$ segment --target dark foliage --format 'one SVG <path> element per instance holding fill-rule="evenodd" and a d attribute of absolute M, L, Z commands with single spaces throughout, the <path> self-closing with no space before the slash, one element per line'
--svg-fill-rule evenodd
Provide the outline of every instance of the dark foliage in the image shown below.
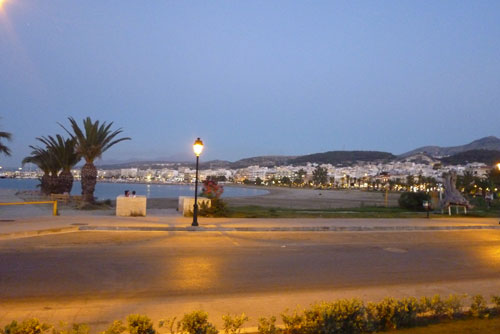
<path fill-rule="evenodd" d="M 424 192 L 405 192 L 403 193 L 402 193 L 398 201 L 400 207 L 405 209 L 419 211 L 423 211 L 424 209 L 423 205 L 423 201 L 430 201 L 430 195 Z"/>

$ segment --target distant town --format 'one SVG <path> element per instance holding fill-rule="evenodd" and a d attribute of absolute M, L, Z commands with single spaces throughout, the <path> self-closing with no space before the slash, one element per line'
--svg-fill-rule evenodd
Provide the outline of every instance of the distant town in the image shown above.
<path fill-rule="evenodd" d="M 243 159 L 232 163 L 227 161 L 210 161 L 202 163 L 199 173 L 201 181 L 210 178 L 219 182 L 260 186 L 310 187 L 328 189 L 354 189 L 382 191 L 441 191 L 443 183 L 443 175 L 454 170 L 459 177 L 457 186 L 460 190 L 461 179 L 468 178 L 464 185 L 473 187 L 482 192 L 493 191 L 497 193 L 498 189 L 490 189 L 491 184 L 485 181 L 500 161 L 500 139 L 491 136 L 479 139 L 465 145 L 452 147 L 424 146 L 397 156 L 387 152 L 367 151 L 333 151 L 302 156 L 263 156 Z M 196 171 L 193 163 L 171 162 L 138 162 L 104 166 L 98 167 L 97 181 L 106 182 L 173 184 L 189 184 L 195 182 Z M 43 172 L 30 163 L 15 170 L 0 170 L 0 178 L 42 178 Z M 80 169 L 75 168 L 71 170 L 75 179 L 80 179 Z"/>
<path fill-rule="evenodd" d="M 236 169 L 220 168 L 200 170 L 200 180 L 211 178 L 223 183 L 231 183 L 253 185 L 283 186 L 294 187 L 320 187 L 325 188 L 379 190 L 389 189 L 393 191 L 412 190 L 438 190 L 441 185 L 443 173 L 453 170 L 459 175 L 469 174 L 479 178 L 485 178 L 492 167 L 482 162 L 475 162 L 462 165 L 449 165 L 445 166 L 423 154 L 416 154 L 400 161 L 394 161 L 382 163 L 361 162 L 348 166 L 335 166 L 331 164 L 306 163 L 302 165 L 289 165 L 266 167 L 255 165 Z M 163 167 L 157 165 L 153 168 L 140 168 L 98 169 L 98 181 L 116 182 L 172 184 L 195 183 L 195 169 L 176 163 L 165 163 Z M 0 177 L 13 178 L 40 178 L 44 174 L 38 169 L 20 168 L 17 170 L 0 173 Z M 75 179 L 80 179 L 80 169 L 72 169 Z"/>

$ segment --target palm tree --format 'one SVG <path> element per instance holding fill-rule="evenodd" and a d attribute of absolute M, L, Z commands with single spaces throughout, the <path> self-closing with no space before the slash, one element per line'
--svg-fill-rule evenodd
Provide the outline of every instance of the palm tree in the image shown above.
<path fill-rule="evenodd" d="M 47 149 L 43 149 L 39 147 L 31 146 L 29 147 L 33 150 L 30 156 L 26 157 L 22 160 L 23 165 L 27 163 L 32 163 L 38 166 L 44 173 L 41 179 L 41 189 L 42 193 L 48 195 L 57 191 L 58 185 L 58 177 L 59 169 L 57 161 L 54 159 L 54 155 L 50 153 Z"/>
<path fill-rule="evenodd" d="M 8 156 L 12 155 L 11 154 L 11 150 L 0 141 L 0 153 L 2 153 Z M 7 132 L 4 132 L 0 131 L 0 140 L 2 139 L 11 140 L 11 134 Z"/>
<path fill-rule="evenodd" d="M 57 162 L 61 170 L 60 174 L 58 176 L 58 189 L 57 193 L 71 193 L 74 178 L 70 170 L 80 161 L 81 157 L 77 154 L 75 146 L 75 140 L 71 138 L 65 139 L 60 135 L 57 134 L 55 138 L 51 136 L 36 138 L 46 145 L 47 149 L 53 156 L 53 157 Z"/>
<path fill-rule="evenodd" d="M 94 164 L 95 159 L 100 158 L 105 151 L 114 145 L 122 141 L 132 139 L 127 137 L 116 139 L 114 138 L 122 132 L 121 128 L 114 131 L 111 130 L 112 122 L 108 124 L 104 121 L 102 124 L 98 121 L 92 121 L 90 116 L 83 120 L 83 128 L 80 128 L 76 121 L 71 116 L 69 119 L 73 133 L 69 132 L 65 127 L 61 125 L 75 141 L 76 145 L 76 152 L 85 159 L 85 164 L 81 170 L 81 179 L 83 200 L 88 203 L 94 202 L 94 193 L 97 176 L 97 170 Z"/>

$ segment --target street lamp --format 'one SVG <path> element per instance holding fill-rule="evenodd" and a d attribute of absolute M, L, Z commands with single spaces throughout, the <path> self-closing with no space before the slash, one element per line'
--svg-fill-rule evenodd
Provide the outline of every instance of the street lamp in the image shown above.
<path fill-rule="evenodd" d="M 497 163 L 496 166 L 499 171 L 500 169 L 500 163 Z"/>
<path fill-rule="evenodd" d="M 195 189 L 195 196 L 193 212 L 193 219 L 192 226 L 197 226 L 199 225 L 197 220 L 198 210 L 197 195 L 198 181 L 199 159 L 199 157 L 203 150 L 203 143 L 199 137 L 198 137 L 196 141 L 194 142 L 193 149 L 196 156 L 196 168 Z"/>

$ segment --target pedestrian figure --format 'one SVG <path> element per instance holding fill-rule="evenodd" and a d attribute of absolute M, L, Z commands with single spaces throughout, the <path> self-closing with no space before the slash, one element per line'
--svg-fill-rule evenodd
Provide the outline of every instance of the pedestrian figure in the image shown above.
<path fill-rule="evenodd" d="M 136 192 L 134 189 L 132 192 L 132 197 L 135 198 L 136 196 Z"/>
<path fill-rule="evenodd" d="M 124 193 L 125 197 L 129 197 L 129 190 L 125 190 Z"/>

